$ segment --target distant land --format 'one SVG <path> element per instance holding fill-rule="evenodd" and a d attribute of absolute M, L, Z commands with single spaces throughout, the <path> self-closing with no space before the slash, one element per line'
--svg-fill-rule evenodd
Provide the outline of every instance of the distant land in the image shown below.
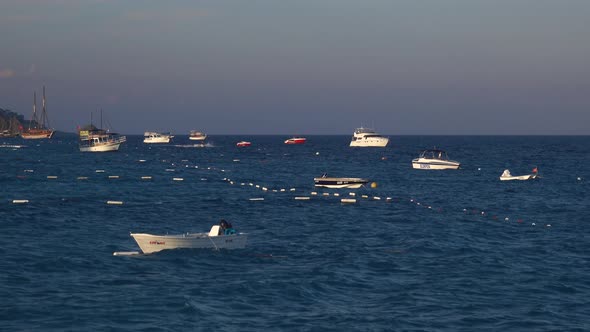
<path fill-rule="evenodd" d="M 17 113 L 10 110 L 0 108 L 0 131 L 7 131 L 13 133 L 19 132 L 20 127 L 24 128 L 28 128 L 30 122 L 29 120 L 25 120 L 23 115 Z"/>

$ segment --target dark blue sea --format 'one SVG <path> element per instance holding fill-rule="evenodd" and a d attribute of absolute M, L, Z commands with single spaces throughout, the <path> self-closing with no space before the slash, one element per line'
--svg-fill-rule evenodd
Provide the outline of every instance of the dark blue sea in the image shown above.
<path fill-rule="evenodd" d="M 350 136 L 309 136 L 305 145 L 283 145 L 284 136 L 212 136 L 206 148 L 193 147 L 187 137 L 177 137 L 171 145 L 145 145 L 140 136 L 131 136 L 117 153 L 79 153 L 75 136 L 60 135 L 47 142 L 0 138 L 0 143 L 25 147 L 0 147 L 0 297 L 0 330 L 9 331 L 262 331 L 590 331 L 590 137 L 392 136 L 388 148 L 349 148 Z M 113 256 L 113 252 L 139 250 L 129 232 L 165 233 L 206 232 L 223 217 L 241 232 L 249 233 L 248 247 L 236 250 L 175 250 L 129 257 Z M 411 169 L 411 161 L 422 149 L 435 147 L 447 150 L 450 158 L 462 162 L 462 169 L 454 171 L 424 171 Z M 325 173 L 335 176 L 368 178 L 378 186 L 355 189 L 322 189 L 313 187 L 313 178 Z M 498 181 L 504 168 L 516 175 L 527 174 L 536 166 L 542 178 L 534 181 Z M 339 203 L 355 191 L 357 204 Z M 236 141 L 251 140 L 250 148 L 236 148 Z M 106 205 L 107 200 L 123 201 L 123 205 Z M 295 200 L 294 196 L 310 196 L 310 201 Z M 13 200 L 26 200 L 28 204 L 13 204 Z"/>

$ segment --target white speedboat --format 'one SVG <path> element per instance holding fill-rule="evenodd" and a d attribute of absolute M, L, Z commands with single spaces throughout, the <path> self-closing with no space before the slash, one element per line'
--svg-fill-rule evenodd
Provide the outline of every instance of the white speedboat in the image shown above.
<path fill-rule="evenodd" d="M 177 235 L 156 235 L 141 233 L 130 233 L 144 254 L 148 254 L 170 249 L 191 248 L 229 249 L 238 249 L 246 247 L 247 238 L 247 234 L 228 231 L 234 229 L 228 229 L 224 232 L 221 231 L 220 225 L 213 225 L 209 233 L 188 233 Z"/>
<path fill-rule="evenodd" d="M 169 133 L 148 132 L 144 132 L 144 140 L 143 142 L 148 144 L 169 143 L 170 139 L 174 137 Z"/>
<path fill-rule="evenodd" d="M 505 169 L 500 178 L 501 181 L 518 180 L 530 180 L 538 178 L 538 174 L 535 167 L 532 174 L 523 175 L 517 176 L 512 175 L 508 169 Z"/>
<path fill-rule="evenodd" d="M 206 134 L 199 131 L 194 131 L 194 130 L 190 132 L 189 139 L 191 140 L 204 141 L 207 137 L 207 135 Z"/>
<path fill-rule="evenodd" d="M 437 149 L 429 149 L 422 152 L 418 158 L 412 160 L 412 166 L 414 169 L 433 170 L 458 169 L 460 167 L 460 163 L 449 159 L 447 154 L 445 151 Z"/>
<path fill-rule="evenodd" d="M 316 187 L 336 188 L 359 188 L 364 185 L 370 181 L 368 179 L 360 178 L 332 177 L 328 177 L 327 175 L 322 175 L 324 176 L 318 178 L 314 178 L 314 182 Z"/>
<path fill-rule="evenodd" d="M 351 139 L 350 147 L 384 147 L 388 145 L 389 138 L 383 136 L 377 133 L 375 130 L 361 127 L 356 129 L 353 134 L 352 141 Z"/>

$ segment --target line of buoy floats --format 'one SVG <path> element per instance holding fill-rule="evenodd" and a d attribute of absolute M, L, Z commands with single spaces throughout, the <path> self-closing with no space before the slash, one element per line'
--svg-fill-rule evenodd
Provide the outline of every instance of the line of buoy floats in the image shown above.
<path fill-rule="evenodd" d="M 370 196 L 367 194 L 360 194 L 361 199 L 369 201 L 402 202 L 407 202 L 426 209 L 435 211 L 442 212 L 443 208 L 435 208 L 430 205 L 422 203 L 413 198 L 400 199 L 387 196 L 383 200 L 381 196 Z M 221 179 L 231 185 L 238 185 L 246 187 L 250 187 L 262 190 L 264 192 L 283 193 L 301 191 L 296 188 L 281 188 L 271 189 L 267 186 L 251 183 L 253 182 L 240 182 L 234 181 L 228 178 Z M 476 215 L 482 217 L 489 217 L 493 220 L 502 220 L 506 222 L 514 220 L 518 223 L 524 223 L 522 218 L 499 217 L 499 214 L 489 213 L 482 210 L 470 208 L 464 208 L 462 212 L 467 215 Z M 293 197 L 294 200 L 301 201 L 309 201 L 314 197 L 327 197 L 331 196 L 340 198 L 341 194 L 337 192 L 333 193 L 323 192 L 320 194 L 316 191 L 311 191 L 308 196 L 298 195 Z M 347 197 L 338 199 L 343 204 L 354 204 L 358 202 L 356 192 L 349 192 Z M 227 170 L 214 167 L 200 167 L 197 165 L 190 165 L 186 164 L 184 168 L 219 171 L 224 174 Z M 30 200 L 24 199 L 13 199 L 12 204 L 28 204 Z M 108 200 L 106 205 L 123 205 L 124 201 Z M 248 201 L 264 201 L 265 197 L 251 197 Z M 152 180 L 153 176 L 141 176 L 139 180 Z M 117 175 L 108 175 L 107 179 L 120 179 L 121 177 Z M 48 174 L 47 179 L 56 180 L 58 176 Z M 184 181 L 184 178 L 178 177 L 173 177 L 171 181 Z M 177 172 L 174 168 L 166 168 L 164 172 Z M 80 176 L 76 180 L 88 180 L 90 177 Z M 22 172 L 29 173 L 33 173 L 35 170 L 27 169 Z M 94 173 L 105 173 L 105 170 L 97 169 Z M 372 182 L 371 187 L 376 189 L 376 183 Z M 207 178 L 200 177 L 200 181 L 207 181 Z M 171 164 L 172 167 L 178 166 L 175 162 Z M 582 177 L 577 177 L 577 181 L 582 181 Z M 147 162 L 143 158 L 138 162 Z M 239 162 L 239 159 L 234 159 L 233 162 Z M 545 224 L 546 227 L 551 227 L 551 224 Z M 535 221 L 530 224 L 536 226 Z M 188 162 L 188 160 L 183 160 L 180 162 Z M 168 162 L 166 159 L 161 162 Z"/>

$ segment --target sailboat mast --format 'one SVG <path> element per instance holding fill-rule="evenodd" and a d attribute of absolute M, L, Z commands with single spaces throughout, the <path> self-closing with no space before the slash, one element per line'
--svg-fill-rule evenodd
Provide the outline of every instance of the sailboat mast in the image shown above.
<path fill-rule="evenodd" d="M 101 116 L 100 119 L 100 129 L 102 129 L 103 123 L 103 111 L 101 107 L 100 116 Z"/>
<path fill-rule="evenodd" d="M 36 118 L 37 120 L 36 111 L 36 92 L 34 92 L 33 110 L 33 114 L 30 122 L 29 123 L 29 130 L 30 130 L 33 123 L 34 121 L 35 123 L 35 129 L 36 127 Z"/>
<path fill-rule="evenodd" d="M 49 122 L 46 111 L 46 103 L 45 90 L 45 86 L 43 86 L 43 97 L 42 104 L 43 108 L 42 113 L 42 128 L 49 128 Z"/>

